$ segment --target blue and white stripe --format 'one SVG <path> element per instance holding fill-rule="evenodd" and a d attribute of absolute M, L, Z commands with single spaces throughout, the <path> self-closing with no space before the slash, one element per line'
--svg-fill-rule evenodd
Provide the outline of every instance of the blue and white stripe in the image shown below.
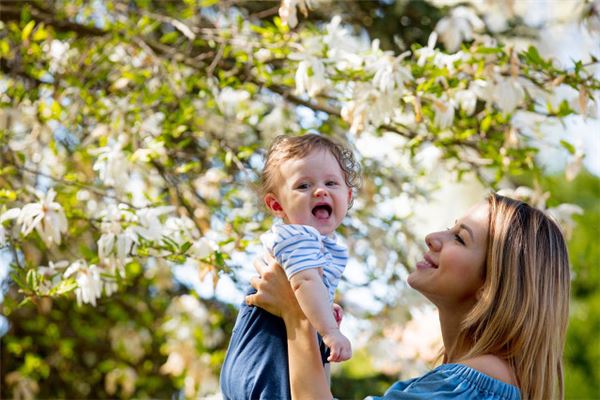
<path fill-rule="evenodd" d="M 320 234 L 314 227 L 294 224 L 276 224 L 267 232 L 260 236 L 265 249 L 271 253 L 283 267 L 289 279 L 295 274 L 301 271 L 314 268 L 322 268 L 323 274 L 323 281 L 329 292 L 329 298 L 332 303 L 334 295 L 348 260 L 348 252 L 346 247 L 339 243 L 334 233 L 331 237 Z"/>

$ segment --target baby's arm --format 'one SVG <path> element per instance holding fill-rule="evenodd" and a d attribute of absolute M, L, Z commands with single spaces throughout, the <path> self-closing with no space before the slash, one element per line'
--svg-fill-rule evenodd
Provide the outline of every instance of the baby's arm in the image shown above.
<path fill-rule="evenodd" d="M 328 360 L 338 362 L 348 360 L 351 356 L 351 345 L 348 339 L 340 332 L 329 302 L 329 298 L 328 291 L 323 282 L 319 269 L 315 268 L 304 270 L 293 275 L 290 280 L 291 284 L 300 306 L 308 319 L 318 332 L 322 335 L 324 343 L 330 348 L 331 354 Z"/>

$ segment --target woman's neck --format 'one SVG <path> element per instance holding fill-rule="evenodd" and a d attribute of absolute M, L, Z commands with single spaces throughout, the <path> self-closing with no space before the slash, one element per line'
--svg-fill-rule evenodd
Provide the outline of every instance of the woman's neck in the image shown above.
<path fill-rule="evenodd" d="M 446 310 L 439 308 L 439 316 L 443 343 L 444 345 L 444 362 L 449 363 L 457 362 L 468 352 L 470 345 L 469 343 L 459 343 L 459 339 L 461 324 L 465 315 L 464 313 L 457 313 L 456 310 Z"/>

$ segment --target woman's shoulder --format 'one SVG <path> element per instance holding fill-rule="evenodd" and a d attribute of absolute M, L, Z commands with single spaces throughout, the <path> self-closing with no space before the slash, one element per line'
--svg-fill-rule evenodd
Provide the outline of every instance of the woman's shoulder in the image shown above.
<path fill-rule="evenodd" d="M 503 359 L 497 356 L 490 354 L 478 356 L 458 362 L 491 377 L 495 379 L 510 385 L 517 386 L 517 384 L 514 372 L 508 363 Z"/>
<path fill-rule="evenodd" d="M 520 400 L 520 391 L 515 385 L 501 379 L 506 372 L 498 362 L 503 360 L 484 356 L 465 360 L 460 363 L 443 364 L 419 377 L 405 381 L 400 381 L 391 386 L 383 397 L 370 397 L 369 400 L 392 400 L 409 398 L 414 399 L 427 399 L 431 398 L 449 400 L 457 398 L 495 400 Z"/>

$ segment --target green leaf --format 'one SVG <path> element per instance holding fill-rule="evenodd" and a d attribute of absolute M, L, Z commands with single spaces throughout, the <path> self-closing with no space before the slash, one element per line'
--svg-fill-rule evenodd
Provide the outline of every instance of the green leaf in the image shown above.
<path fill-rule="evenodd" d="M 35 26 L 35 21 L 32 20 L 24 27 L 22 31 L 21 36 L 22 41 L 27 41 L 32 31 Z"/>
<path fill-rule="evenodd" d="M 164 34 L 160 39 L 160 42 L 166 44 L 170 44 L 174 43 L 177 40 L 179 36 L 177 32 L 175 31 Z"/>
<path fill-rule="evenodd" d="M 181 247 L 181 252 L 183 253 L 187 252 L 188 249 L 192 246 L 192 242 L 185 242 Z"/>
<path fill-rule="evenodd" d="M 570 143 L 564 140 L 560 140 L 560 144 L 572 155 L 574 155 L 576 151 L 576 148 Z"/>

